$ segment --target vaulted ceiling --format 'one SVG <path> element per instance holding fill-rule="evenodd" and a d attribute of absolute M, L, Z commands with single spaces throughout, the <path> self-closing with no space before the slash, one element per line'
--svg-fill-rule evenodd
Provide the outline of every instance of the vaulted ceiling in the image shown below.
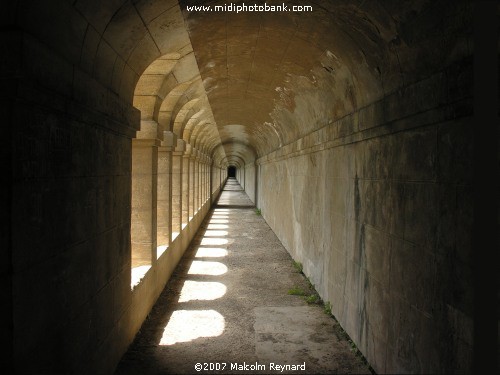
<path fill-rule="evenodd" d="M 369 0 L 311 0 L 232 2 L 233 6 L 258 4 L 287 5 L 288 11 L 251 12 L 187 10 L 192 6 L 230 5 L 223 0 L 109 0 L 59 0 L 48 3 L 21 0 L 11 8 L 12 17 L 81 70 L 114 92 L 121 101 L 132 104 L 141 111 L 141 129 L 137 137 L 155 137 L 161 140 L 171 131 L 220 165 L 241 165 L 248 163 L 369 104 L 433 72 L 436 66 L 444 66 L 470 51 L 464 51 L 469 33 L 462 32 L 467 26 L 468 2 L 455 3 L 444 0 Z M 293 5 L 303 6 L 294 12 Z M 434 53 L 427 53 L 431 45 Z"/>

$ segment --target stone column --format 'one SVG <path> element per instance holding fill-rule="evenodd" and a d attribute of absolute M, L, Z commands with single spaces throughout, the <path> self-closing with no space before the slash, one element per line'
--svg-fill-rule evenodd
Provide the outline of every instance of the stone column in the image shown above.
<path fill-rule="evenodd" d="M 166 130 L 163 134 L 163 140 L 158 148 L 158 188 L 157 211 L 157 258 L 169 246 L 172 240 L 172 153 L 175 148 L 177 138 L 175 134 Z"/>
<path fill-rule="evenodd" d="M 255 203 L 256 208 L 260 208 L 260 191 L 259 187 L 260 179 L 260 166 L 256 160 L 255 163 L 255 177 L 254 181 L 255 185 L 254 187 Z"/>
<path fill-rule="evenodd" d="M 215 174 L 213 162 L 211 159 L 209 166 L 209 187 L 208 194 L 210 201 L 211 202 L 214 189 L 213 185 L 214 177 L 214 172 Z"/>
<path fill-rule="evenodd" d="M 199 188 L 200 192 L 200 207 L 202 207 L 205 199 L 204 194 L 205 189 L 204 188 L 205 174 L 204 176 L 205 171 L 205 167 L 204 160 L 205 162 L 205 157 L 206 156 L 202 155 L 200 157 L 200 174 L 199 172 L 200 180 L 200 184 Z"/>
<path fill-rule="evenodd" d="M 172 154 L 172 241 L 179 235 L 182 229 L 182 184 L 183 154 L 185 150 L 185 142 L 181 139 L 177 139 L 175 148 Z"/>
<path fill-rule="evenodd" d="M 219 167 L 220 172 L 219 175 L 219 187 L 222 187 L 224 180 L 224 172 L 223 168 L 221 168 Z"/>
<path fill-rule="evenodd" d="M 190 162 L 189 162 L 191 155 L 191 149 L 192 149 L 191 145 L 186 143 L 186 149 L 183 155 L 183 161 L 182 180 L 183 178 L 182 187 L 182 221 L 183 227 L 187 225 L 189 221 L 189 210 L 190 196 L 189 198 L 190 182 L 189 178 L 190 176 Z"/>
<path fill-rule="evenodd" d="M 204 206 L 203 205 L 204 199 L 204 180 L 205 182 L 204 173 L 204 169 L 205 165 L 204 163 L 205 159 L 205 155 L 204 154 L 200 156 L 200 189 L 200 207 Z"/>
<path fill-rule="evenodd" d="M 190 172 L 189 181 L 190 181 L 189 186 L 189 216 L 190 218 L 194 217 L 196 210 L 195 186 L 196 183 L 195 168 L 196 155 L 197 150 L 194 148 L 191 149 L 191 154 L 189 158 L 189 163 L 190 167 L 189 168 Z"/>
<path fill-rule="evenodd" d="M 138 139 L 136 138 L 132 140 L 132 192 L 131 225 L 132 268 L 145 265 L 151 265 L 153 260 L 156 260 L 156 255 L 157 207 L 157 185 L 158 149 L 159 141 L 155 139 Z"/>
<path fill-rule="evenodd" d="M 195 161 L 195 210 L 198 212 L 201 206 L 200 189 L 200 155 L 201 155 L 200 151 L 197 151 Z"/>
<path fill-rule="evenodd" d="M 211 185 L 212 166 L 212 162 L 211 158 L 207 157 L 207 199 L 211 199 L 212 186 Z"/>
<path fill-rule="evenodd" d="M 204 161 L 204 174 L 203 179 L 204 177 L 203 184 L 203 203 L 205 203 L 207 201 L 208 197 L 208 188 L 207 190 L 208 184 L 208 158 L 205 154 Z"/>

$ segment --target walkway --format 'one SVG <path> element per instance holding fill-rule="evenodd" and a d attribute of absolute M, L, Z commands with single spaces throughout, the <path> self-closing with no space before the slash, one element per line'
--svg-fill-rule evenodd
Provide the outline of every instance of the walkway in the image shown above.
<path fill-rule="evenodd" d="M 291 289 L 308 294 L 312 291 L 307 280 L 294 266 L 292 260 L 278 239 L 260 215 L 235 179 L 229 179 L 217 204 L 208 216 L 137 336 L 116 370 L 116 375 L 145 374 L 214 373 L 281 373 L 281 369 L 275 365 L 305 365 L 305 371 L 300 367 L 283 373 L 371 373 L 351 349 L 336 321 L 325 313 L 321 304 L 307 304 L 304 297 L 288 294 Z M 198 362 L 207 369 L 197 372 L 195 366 Z M 260 371 L 252 371 L 258 363 Z"/>

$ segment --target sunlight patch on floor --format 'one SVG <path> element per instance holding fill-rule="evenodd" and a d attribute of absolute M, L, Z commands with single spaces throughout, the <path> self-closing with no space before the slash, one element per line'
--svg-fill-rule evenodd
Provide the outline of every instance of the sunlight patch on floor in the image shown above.
<path fill-rule="evenodd" d="M 216 230 L 227 229 L 228 227 L 228 225 L 224 224 L 218 224 L 212 223 L 210 222 L 207 227 L 208 230 Z"/>
<path fill-rule="evenodd" d="M 205 282 L 186 280 L 183 285 L 178 302 L 186 302 L 194 300 L 214 300 L 223 297 L 227 290 L 227 287 L 223 284 L 219 282 Z"/>
<path fill-rule="evenodd" d="M 200 245 L 200 246 L 213 245 L 217 246 L 222 245 L 224 245 L 228 243 L 228 239 L 218 238 L 204 237 L 201 242 Z"/>
<path fill-rule="evenodd" d="M 210 237 L 214 237 L 227 236 L 228 234 L 228 232 L 223 230 L 206 230 L 204 234 L 204 236 Z"/>
<path fill-rule="evenodd" d="M 225 326 L 225 319 L 221 314 L 214 310 L 178 310 L 173 312 L 166 327 L 165 328 L 161 339 L 159 345 L 172 345 L 176 343 L 187 342 L 203 337 L 214 337 L 219 336 L 223 333 Z"/>
<path fill-rule="evenodd" d="M 200 275 L 210 275 L 215 276 L 225 274 L 228 270 L 227 266 L 222 263 L 218 262 L 204 261 L 193 261 L 188 271 L 188 274 L 193 275 L 193 274 Z"/>
<path fill-rule="evenodd" d="M 212 219 L 210 220 L 210 224 L 225 224 L 229 222 L 227 218 L 222 218 L 220 219 Z"/>
<path fill-rule="evenodd" d="M 204 248 L 198 248 L 198 249 L 195 255 L 196 258 L 209 257 L 223 257 L 228 255 L 228 251 L 226 249 L 213 247 L 206 247 Z"/>

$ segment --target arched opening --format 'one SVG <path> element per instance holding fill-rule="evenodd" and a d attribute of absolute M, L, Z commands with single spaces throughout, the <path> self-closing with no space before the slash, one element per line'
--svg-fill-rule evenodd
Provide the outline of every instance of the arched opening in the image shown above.
<path fill-rule="evenodd" d="M 236 167 L 233 166 L 229 166 L 227 169 L 228 177 L 231 178 L 231 177 L 234 178 L 236 177 Z"/>
<path fill-rule="evenodd" d="M 135 137 L 132 141 L 132 176 L 131 180 L 132 188 L 131 211 L 131 287 L 134 288 L 145 275 L 152 265 L 153 256 L 153 252 L 156 247 L 156 229 L 155 225 L 156 217 L 156 202 L 152 198 L 156 193 L 156 176 L 157 170 L 155 162 L 157 155 L 157 148 L 150 143 L 143 141 Z"/>
<path fill-rule="evenodd" d="M 171 211 L 172 171 L 172 159 L 171 155 L 176 137 L 172 132 L 164 130 L 158 122 L 158 102 L 173 85 L 169 80 L 171 71 L 178 62 L 179 55 L 175 53 L 167 54 L 156 60 L 148 66 L 139 79 L 134 90 L 133 105 L 141 112 L 140 127 L 132 141 L 131 212 L 131 289 L 137 286 L 159 257 L 171 243 L 172 221 Z M 162 71 L 157 70 L 159 65 L 163 67 Z"/>

